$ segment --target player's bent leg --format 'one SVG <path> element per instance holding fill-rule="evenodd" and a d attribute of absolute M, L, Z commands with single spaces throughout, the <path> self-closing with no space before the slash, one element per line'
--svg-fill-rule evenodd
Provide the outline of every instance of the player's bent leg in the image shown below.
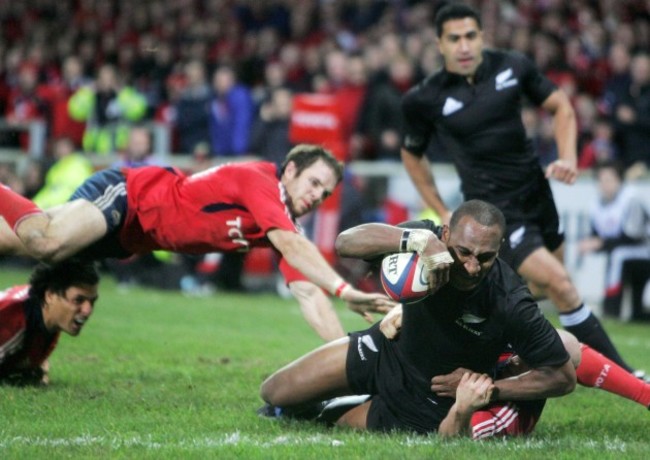
<path fill-rule="evenodd" d="M 497 437 L 514 436 L 520 436 L 530 434 L 535 427 L 541 415 L 546 400 L 540 400 L 538 401 L 528 401 L 519 403 L 509 402 L 504 402 L 494 403 L 484 408 L 474 412 L 470 421 L 471 433 L 473 439 L 477 440 Z"/>
<path fill-rule="evenodd" d="M 579 295 L 566 270 L 560 260 L 545 248 L 538 248 L 528 256 L 520 266 L 517 272 L 528 281 L 533 283 L 543 291 L 546 295 L 556 306 L 560 312 L 567 312 L 572 310 L 581 304 Z"/>
<path fill-rule="evenodd" d="M 83 199 L 79 199 L 51 209 L 44 213 L 27 217 L 17 224 L 16 233 L 24 245 L 29 255 L 39 260 L 47 262 L 57 262 L 65 259 L 73 255 L 105 235 L 107 231 L 107 224 L 104 216 L 97 206 Z"/>
<path fill-rule="evenodd" d="M 7 223 L 4 218 L 0 217 L 0 254 L 4 255 L 21 256 L 29 255 L 21 240 L 20 240 Z"/>
<path fill-rule="evenodd" d="M 577 338 L 574 335 L 567 331 L 559 329 L 556 330 L 562 341 L 564 346 L 568 353 L 572 362 L 573 366 L 577 369 L 580 364 L 581 360 L 581 345 Z"/>
<path fill-rule="evenodd" d="M 336 425 L 341 426 L 359 429 L 367 429 L 367 417 L 372 401 L 367 401 L 362 404 L 357 406 L 346 412 L 336 421 Z"/>
<path fill-rule="evenodd" d="M 590 346 L 606 356 L 627 370 L 632 372 L 632 369 L 622 358 L 599 321 L 587 306 L 582 303 L 578 293 L 566 270 L 557 257 L 544 248 L 539 248 L 528 256 L 519 268 L 518 273 L 524 277 L 544 288 L 560 313 L 560 321 L 564 328 L 571 332 L 581 342 Z"/>
<path fill-rule="evenodd" d="M 347 380 L 346 366 L 349 338 L 345 337 L 326 344 L 307 354 L 277 371 L 265 380 L 261 387 L 260 394 L 263 400 L 274 406 L 292 406 L 315 401 L 322 401 L 334 397 L 351 393 Z"/>

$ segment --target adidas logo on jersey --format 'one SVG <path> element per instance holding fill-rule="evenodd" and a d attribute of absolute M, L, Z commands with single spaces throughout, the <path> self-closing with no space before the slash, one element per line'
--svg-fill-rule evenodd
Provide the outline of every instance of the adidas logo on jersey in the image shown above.
<path fill-rule="evenodd" d="M 461 102 L 451 97 L 447 97 L 444 104 L 442 111 L 443 116 L 448 116 L 457 111 L 461 109 L 465 105 Z"/>
<path fill-rule="evenodd" d="M 496 90 L 499 91 L 518 84 L 517 78 L 512 78 L 513 72 L 511 68 L 510 68 L 496 75 L 495 82 Z"/>

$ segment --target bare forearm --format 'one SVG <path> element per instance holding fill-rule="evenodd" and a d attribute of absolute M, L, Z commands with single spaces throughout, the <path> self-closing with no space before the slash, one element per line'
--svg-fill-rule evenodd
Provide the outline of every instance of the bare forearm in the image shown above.
<path fill-rule="evenodd" d="M 471 419 L 473 412 L 464 412 L 459 410 L 458 405 L 455 403 L 451 408 L 447 415 L 440 424 L 438 430 L 438 435 L 444 437 L 450 437 L 468 434 Z"/>
<path fill-rule="evenodd" d="M 557 146 L 559 159 L 566 161 L 574 167 L 577 163 L 577 125 L 575 113 L 568 97 L 562 90 L 555 90 L 547 99 L 542 106 L 553 114 L 553 124 L 554 136 Z"/>
<path fill-rule="evenodd" d="M 345 332 L 329 298 L 324 294 L 322 290 L 311 282 L 303 281 L 291 282 L 289 286 L 292 293 L 299 302 L 303 316 L 307 322 L 323 340 L 327 342 L 345 336 Z"/>
<path fill-rule="evenodd" d="M 449 211 L 441 197 L 436 186 L 434 178 L 432 173 L 430 164 L 426 156 L 419 157 L 402 148 L 401 155 L 402 161 L 406 170 L 424 202 L 441 216 L 445 216 Z"/>
<path fill-rule="evenodd" d="M 569 360 L 565 364 L 558 368 L 545 367 L 534 369 L 522 374 L 509 378 L 495 381 L 496 390 L 493 394 L 493 400 L 531 400 L 562 396 L 571 392 L 575 387 L 576 382 L 575 369 Z"/>
<path fill-rule="evenodd" d="M 570 109 L 560 109 L 556 114 L 554 120 L 554 133 L 558 151 L 558 157 L 563 160 L 569 162 L 573 165 L 577 165 L 577 128 L 574 111 Z"/>
<path fill-rule="evenodd" d="M 272 243 L 290 265 L 302 273 L 309 280 L 318 286 L 333 294 L 343 281 L 342 277 L 333 269 L 318 250 L 314 244 L 304 237 L 296 233 L 282 230 L 272 230 L 267 234 Z"/>
<path fill-rule="evenodd" d="M 399 252 L 401 237 L 404 230 L 400 228 L 385 224 L 373 223 L 356 226 L 344 231 L 339 234 L 335 242 L 335 247 L 338 254 L 343 257 L 364 258 L 370 258 L 390 253 Z"/>

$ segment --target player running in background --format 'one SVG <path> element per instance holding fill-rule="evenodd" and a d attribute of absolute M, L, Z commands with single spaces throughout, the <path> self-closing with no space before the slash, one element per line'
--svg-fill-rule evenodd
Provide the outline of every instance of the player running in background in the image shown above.
<path fill-rule="evenodd" d="M 449 156 L 453 159 L 461 180 L 461 187 L 465 200 L 481 199 L 496 205 L 505 214 L 507 226 L 499 256 L 528 281 L 531 292 L 545 294 L 558 309 L 561 324 L 579 339 L 605 355 L 626 369 L 631 370 L 621 357 L 598 320 L 581 298 L 563 265 L 564 235 L 560 232 L 558 215 L 548 180 L 552 178 L 567 184 L 573 184 L 577 176 L 575 115 L 568 97 L 540 72 L 528 58 L 515 52 L 484 49 L 481 22 L 477 12 L 466 5 L 455 3 L 442 7 L 437 13 L 435 21 L 438 37 L 438 47 L 444 60 L 444 68 L 428 77 L 403 96 L 403 127 L 402 161 L 425 203 L 440 215 L 444 223 L 448 223 L 451 213 L 439 195 L 425 152 L 434 133 Z M 555 136 L 559 158 L 548 166 L 545 174 L 525 132 L 521 117 L 521 101 L 525 97 L 553 114 Z"/>
<path fill-rule="evenodd" d="M 102 170 L 81 185 L 67 204 L 44 211 L 5 187 L 0 187 L 0 214 L 8 225 L 0 224 L 0 252 L 6 254 L 22 254 L 46 261 L 59 261 L 76 254 L 84 258 L 125 257 L 158 249 L 194 254 L 213 252 L 246 251 L 255 246 L 271 246 L 281 254 L 280 269 L 297 299 L 309 324 L 326 340 L 343 336 L 343 329 L 324 290 L 343 299 L 352 310 L 372 321 L 371 312 L 387 312 L 394 303 L 383 294 L 361 292 L 350 285 L 327 263 L 314 244 L 304 236 L 295 219 L 317 208 L 333 191 L 342 178 L 343 165 L 321 146 L 301 144 L 291 150 L 280 168 L 270 162 L 249 162 L 226 164 L 189 176 L 176 169 L 153 166 Z"/>
<path fill-rule="evenodd" d="M 15 286 L 0 293 L 0 382 L 18 384 L 49 384 L 47 359 L 56 347 L 61 331 L 73 336 L 77 336 L 93 312 L 94 305 L 98 298 L 98 290 L 99 276 L 92 263 L 71 259 L 58 264 L 52 265 L 40 264 L 33 271 L 28 285 Z"/>

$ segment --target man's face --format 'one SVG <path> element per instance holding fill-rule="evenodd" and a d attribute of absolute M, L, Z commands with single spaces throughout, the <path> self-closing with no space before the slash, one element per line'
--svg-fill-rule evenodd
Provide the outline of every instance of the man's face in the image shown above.
<path fill-rule="evenodd" d="M 454 260 L 450 273 L 450 284 L 457 289 L 465 291 L 475 288 L 484 278 L 495 261 L 500 245 L 502 234 L 498 226 L 485 226 L 478 223 L 471 216 L 463 216 L 452 232 L 448 229 L 443 234 L 443 238 Z"/>
<path fill-rule="evenodd" d="M 482 60 L 482 55 L 483 43 L 482 32 L 479 28 L 477 22 L 472 18 L 463 18 L 461 19 L 454 19 L 446 21 L 443 25 L 442 33 L 438 41 L 438 47 L 440 52 L 444 59 L 445 67 L 448 72 L 461 75 L 467 77 L 473 77 Z"/>
<path fill-rule="evenodd" d="M 286 167 L 282 178 L 282 182 L 285 187 L 287 194 L 287 204 L 295 217 L 299 217 L 309 212 L 319 206 L 325 198 L 331 195 L 337 183 L 335 173 L 329 165 L 320 159 L 311 165 L 298 174 L 295 163 L 289 162 Z"/>
<path fill-rule="evenodd" d="M 51 291 L 46 291 L 45 296 L 45 302 L 43 308 L 43 318 L 47 329 L 52 332 L 59 330 L 63 331 L 73 336 L 78 335 L 85 323 L 93 312 L 93 308 L 98 296 L 96 285 L 82 285 L 69 287 L 65 292 L 63 296 Z"/>

